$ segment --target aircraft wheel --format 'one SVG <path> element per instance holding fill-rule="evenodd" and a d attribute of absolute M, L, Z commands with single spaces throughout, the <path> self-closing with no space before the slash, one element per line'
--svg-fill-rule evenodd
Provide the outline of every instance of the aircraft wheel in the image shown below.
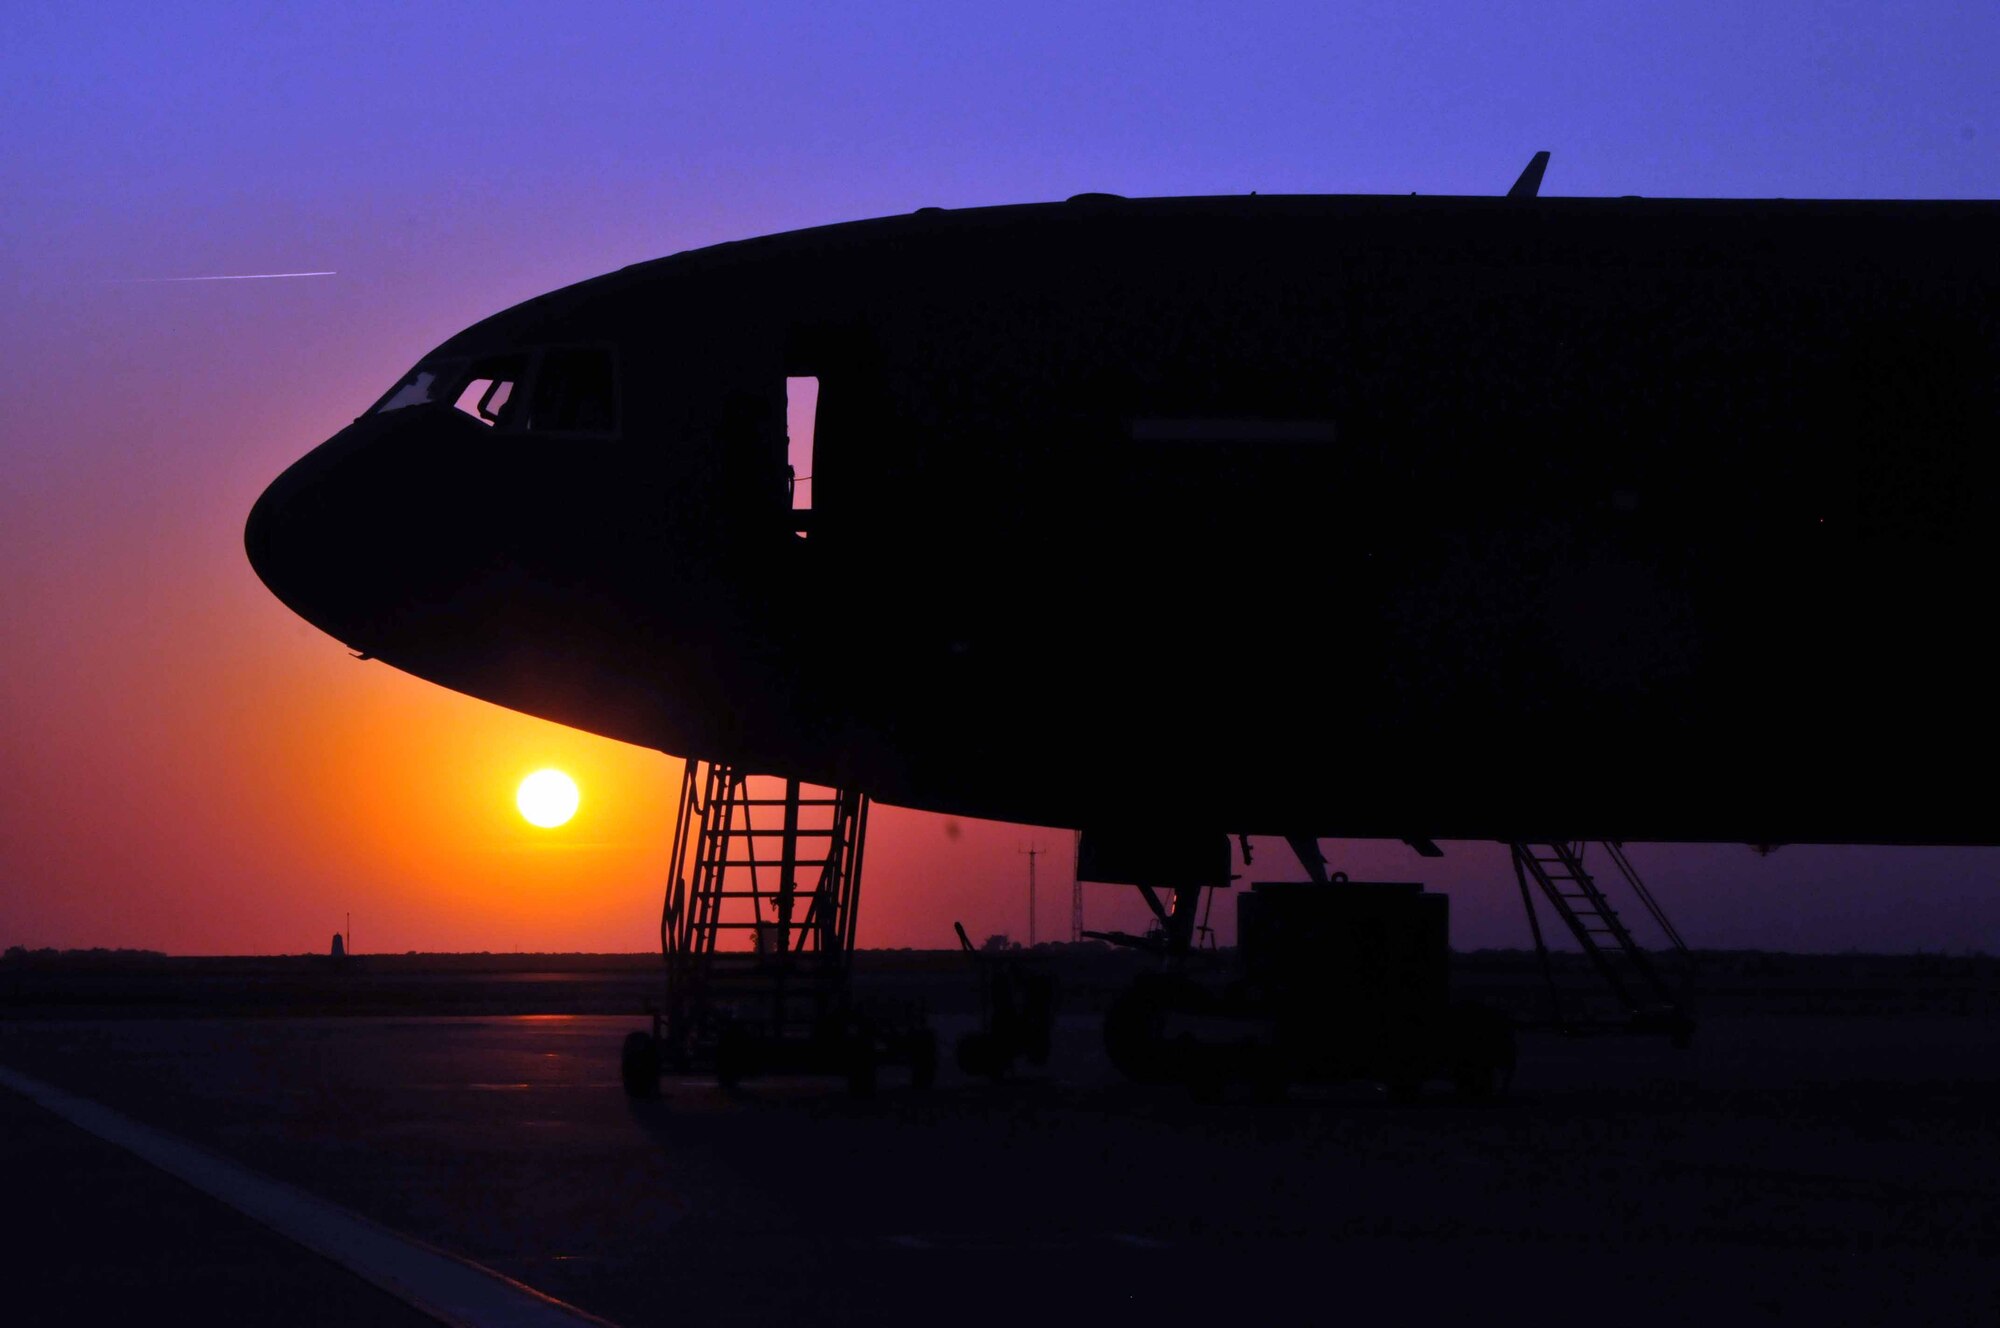
<path fill-rule="evenodd" d="M 1177 1040 L 1174 1054 L 1180 1073 L 1194 1101 L 1206 1105 L 1219 1104 L 1225 1099 L 1229 1077 L 1226 1067 L 1214 1048 L 1201 1045 L 1191 1037 L 1184 1036 Z"/>
<path fill-rule="evenodd" d="M 1421 1099 L 1423 1084 L 1421 1079 L 1405 1075 L 1401 1075 L 1385 1083 L 1390 1100 L 1399 1107 L 1414 1106 Z"/>
<path fill-rule="evenodd" d="M 1157 1082 L 1166 1077 L 1163 1063 L 1166 1059 L 1163 1035 L 1164 1011 L 1148 992 L 1135 988 L 1117 997 L 1106 1012 L 1103 1028 L 1105 1050 L 1114 1066 L 1128 1078 L 1141 1083 Z"/>
<path fill-rule="evenodd" d="M 1289 1095 L 1290 1085 L 1285 1066 L 1276 1050 L 1271 1048 L 1251 1048 L 1247 1054 L 1250 1087 L 1254 1100 L 1263 1104 L 1276 1104 L 1284 1102 Z"/>
<path fill-rule="evenodd" d="M 873 1047 L 865 1041 L 854 1043 L 849 1052 L 847 1085 L 850 1096 L 865 1099 L 873 1096 L 877 1086 L 877 1062 Z"/>
<path fill-rule="evenodd" d="M 938 1050 L 936 1034 L 926 1027 L 913 1035 L 911 1049 L 911 1086 L 920 1092 L 934 1087 L 938 1064 Z"/>
<path fill-rule="evenodd" d="M 1453 1084 L 1457 1096 L 1464 1101 L 1488 1101 L 1495 1097 L 1499 1089 L 1497 1071 L 1492 1065 L 1460 1065 L 1453 1070 Z"/>
<path fill-rule="evenodd" d="M 659 1096 L 661 1066 L 658 1042 L 649 1032 L 633 1031 L 626 1036 L 621 1051 L 621 1078 L 625 1092 L 634 1099 L 653 1098 Z"/>
<path fill-rule="evenodd" d="M 1115 1068 L 1137 1083 L 1170 1083 L 1182 1077 L 1183 1059 L 1165 1039 L 1167 1016 L 1174 1011 L 1205 1012 L 1212 1003 L 1204 989 L 1183 979 L 1140 980 L 1114 1000 L 1106 1012 L 1103 1028 L 1105 1049 Z"/>
<path fill-rule="evenodd" d="M 998 1079 L 1004 1074 L 1005 1064 L 998 1052 L 997 1040 L 986 1031 L 973 1031 L 962 1036 L 956 1044 L 955 1055 L 960 1070 L 969 1077 L 979 1078 L 988 1077 Z"/>
<path fill-rule="evenodd" d="M 718 1040 L 715 1055 L 715 1071 L 718 1085 L 726 1090 L 735 1090 L 749 1071 L 749 1049 L 745 1038 L 732 1027 L 725 1027 Z"/>

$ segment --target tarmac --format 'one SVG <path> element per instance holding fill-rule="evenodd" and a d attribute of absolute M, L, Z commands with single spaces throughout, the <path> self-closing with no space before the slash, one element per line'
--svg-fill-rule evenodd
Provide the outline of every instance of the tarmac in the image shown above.
<path fill-rule="evenodd" d="M 626 1328 L 696 1322 L 854 1324 L 1125 1320 L 1170 1324 L 1361 1317 L 1388 1322 L 1672 1323 L 1967 1323 L 1995 1321 L 2000 1230 L 2000 1023 L 1985 1014 L 1737 1014 L 1710 1018 L 1687 1053 L 1654 1040 L 1525 1034 L 1515 1089 L 1498 1104 L 1462 1105 L 1443 1093 L 1401 1109 L 1367 1085 L 1295 1092 L 1287 1103 L 1196 1102 L 1181 1090 L 1124 1085 L 1102 1058 L 1094 1017 L 1066 1017 L 1048 1070 L 994 1085 L 945 1070 L 936 1089 L 917 1093 L 887 1073 L 874 1100 L 854 1100 L 831 1080 L 763 1080 L 730 1094 L 703 1080 L 669 1080 L 659 1102 L 630 1102 L 618 1088 L 618 1041 L 644 1021 L 622 1016 L 0 1019 L 0 1065 Z M 8 1225 L 0 1272 L 23 1322 L 384 1323 L 427 1321 L 371 1285 L 10 1092 L 0 1091 Z M 941 1020 L 946 1045 L 966 1021 Z"/>

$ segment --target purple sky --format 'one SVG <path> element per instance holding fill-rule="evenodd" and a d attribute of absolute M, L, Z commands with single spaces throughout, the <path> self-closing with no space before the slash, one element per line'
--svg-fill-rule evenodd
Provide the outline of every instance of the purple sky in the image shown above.
<path fill-rule="evenodd" d="M 1062 198 L 1073 193 L 1500 192 L 1539 147 L 1554 151 L 1546 193 L 2000 198 L 2000 7 L 1993 4 L 1086 4 L 390 6 L 10 6 L 0 56 L 0 640 L 0 749 L 11 757 L 0 815 L 0 944 L 131 944 L 190 951 L 320 948 L 350 900 L 363 897 L 383 948 L 644 948 L 650 943 L 672 767 L 660 758 L 592 747 L 346 656 L 264 593 L 240 554 L 242 515 L 268 478 L 369 403 L 423 350 L 463 324 L 539 291 L 640 259 L 725 239 L 909 209 Z M 1703 944 L 1958 950 L 2000 946 L 2000 852 L 1788 849 L 1767 860 L 1733 847 L 1637 850 L 1690 938 Z M 864 943 L 945 944 L 944 919 L 1020 934 L 1021 829 L 884 820 Z M 445 837 L 413 856 L 410 826 L 474 824 L 449 798 L 489 799 L 463 753 L 490 741 L 492 770 L 545 757 L 596 766 L 586 806 L 626 801 L 560 873 L 543 851 Z M 1513 944 L 1524 935 L 1500 851 L 1468 845 L 1429 865 L 1393 845 L 1328 845 L 1336 866 L 1452 887 L 1460 944 Z M 339 275 L 282 281 L 157 284 L 133 279 L 306 270 Z M 1133 924 L 1131 905 L 1102 895 L 1091 921 Z M 1062 854 L 1055 855 L 1043 918 L 1061 917 Z"/>

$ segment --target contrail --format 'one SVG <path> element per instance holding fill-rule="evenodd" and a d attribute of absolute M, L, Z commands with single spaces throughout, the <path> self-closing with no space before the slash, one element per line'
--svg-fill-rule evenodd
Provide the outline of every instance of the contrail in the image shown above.
<path fill-rule="evenodd" d="M 230 274 L 114 279 L 111 284 L 141 284 L 257 280 L 319 277 L 337 275 L 337 272 L 329 270 L 251 274 Z"/>

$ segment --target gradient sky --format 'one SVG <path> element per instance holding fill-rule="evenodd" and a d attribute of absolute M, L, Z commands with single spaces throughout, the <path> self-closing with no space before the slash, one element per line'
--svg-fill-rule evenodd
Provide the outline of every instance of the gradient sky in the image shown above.
<path fill-rule="evenodd" d="M 644 949 L 654 944 L 677 761 L 497 710 L 348 655 L 265 593 L 241 554 L 242 517 L 268 479 L 371 402 L 423 351 L 461 325 L 540 291 L 630 262 L 716 241 L 915 208 L 1058 199 L 1074 193 L 1501 192 L 1537 148 L 1554 151 L 1545 193 L 2000 198 L 2000 5 L 1981 3 L 1167 4 L 545 5 L 79 6 L 13 2 L 0 55 L 0 696 L 0 945 L 128 945 L 195 953 L 321 949 L 351 907 L 361 949 Z M 1695 944 L 1833 949 L 2000 949 L 2000 851 L 1645 847 L 1634 852 Z M 954 916 L 976 934 L 1025 931 L 1022 845 L 1045 844 L 1044 928 L 1066 920 L 1068 835 L 884 811 L 874 825 L 863 944 L 947 945 Z M 1459 945 L 1520 944 L 1526 937 L 1501 849 L 1457 844 L 1436 864 L 1394 845 L 1327 845 L 1354 876 L 1420 878 L 1451 889 Z M 512 809 L 513 783 L 541 764 L 567 768 L 583 786 L 584 811 L 562 832 L 533 831 Z M 1093 891 L 1092 925 L 1137 925 L 1129 891 Z M 143 278 L 332 269 L 336 277 L 159 284 Z M 1293 871 L 1273 844 L 1251 874 Z"/>

